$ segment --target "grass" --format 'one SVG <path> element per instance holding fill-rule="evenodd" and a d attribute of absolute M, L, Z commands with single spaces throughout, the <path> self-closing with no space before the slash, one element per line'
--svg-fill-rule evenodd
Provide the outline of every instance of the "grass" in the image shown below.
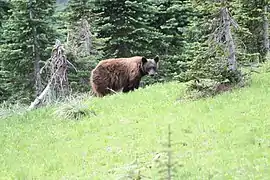
<path fill-rule="evenodd" d="M 60 106 L 43 108 L 27 113 L 5 117 L 0 120 L 0 179 L 89 179 L 93 180 L 100 179 L 115 179 L 127 173 L 124 169 L 136 159 L 142 167 L 141 174 L 157 180 L 156 168 L 148 168 L 157 153 L 161 153 L 164 147 L 162 143 L 166 142 L 168 131 L 168 124 L 171 124 L 174 161 L 177 161 L 183 165 L 177 169 L 177 179 L 261 179 L 259 180 L 270 179 L 270 122 L 269 118 L 270 112 L 270 73 L 262 73 L 253 76 L 251 86 L 243 88 L 211 98 L 194 101 L 175 101 L 184 94 L 185 85 L 174 83 L 159 84 L 127 94 L 118 94 L 100 99 L 87 97 L 83 102 L 90 109 L 95 111 L 96 116 L 89 115 L 79 120 L 71 120 L 56 116 L 55 112 Z"/>

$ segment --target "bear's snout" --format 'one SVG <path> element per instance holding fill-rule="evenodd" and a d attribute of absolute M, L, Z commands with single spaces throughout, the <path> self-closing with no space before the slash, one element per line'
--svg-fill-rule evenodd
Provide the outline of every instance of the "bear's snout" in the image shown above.
<path fill-rule="evenodd" d="M 149 76 L 153 76 L 157 73 L 153 70 L 150 70 L 148 73 Z"/>

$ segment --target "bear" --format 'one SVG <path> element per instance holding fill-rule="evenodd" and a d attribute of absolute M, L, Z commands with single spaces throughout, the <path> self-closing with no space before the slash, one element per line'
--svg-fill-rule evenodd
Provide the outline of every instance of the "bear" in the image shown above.
<path fill-rule="evenodd" d="M 146 75 L 153 76 L 156 74 L 159 67 L 159 56 L 157 55 L 152 59 L 148 59 L 143 56 L 136 56 L 124 58 L 115 58 L 107 59 L 100 61 L 97 65 L 91 72 L 90 83 L 95 96 L 100 97 L 106 96 L 112 92 L 121 92 L 126 93 L 132 91 L 139 88 L 139 85 L 142 77 Z"/>

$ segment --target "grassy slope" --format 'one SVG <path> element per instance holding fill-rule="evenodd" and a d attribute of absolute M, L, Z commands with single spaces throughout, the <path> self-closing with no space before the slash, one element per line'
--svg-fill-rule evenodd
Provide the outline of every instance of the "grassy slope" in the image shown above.
<path fill-rule="evenodd" d="M 116 179 L 122 170 L 109 171 L 115 168 L 120 168 L 134 161 L 136 154 L 141 165 L 151 161 L 156 153 L 164 150 L 162 145 L 167 139 L 167 124 L 172 124 L 172 137 L 174 144 L 174 159 L 180 162 L 183 166 L 178 169 L 178 177 L 184 179 L 269 179 L 270 175 L 269 161 L 270 157 L 270 95 L 270 74 L 261 74 L 254 76 L 251 87 L 247 87 L 230 93 L 226 93 L 217 97 L 193 102 L 178 102 L 174 100 L 183 93 L 184 85 L 171 83 L 151 87 L 128 94 L 109 96 L 102 99 L 90 99 L 86 101 L 88 106 L 97 110 L 97 117 L 87 117 L 79 121 L 56 119 L 53 114 L 54 108 L 45 108 L 20 116 L 14 116 L 0 121 L 0 179 L 28 179 L 33 178 L 46 179 Z M 153 172 L 146 168 L 142 173 L 150 177 Z"/>

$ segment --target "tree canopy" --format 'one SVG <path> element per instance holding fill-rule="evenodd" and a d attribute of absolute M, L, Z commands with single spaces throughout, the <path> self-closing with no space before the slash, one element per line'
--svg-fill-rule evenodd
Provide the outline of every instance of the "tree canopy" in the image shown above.
<path fill-rule="evenodd" d="M 56 40 L 60 39 L 65 46 L 67 59 L 76 67 L 76 71 L 71 66 L 68 71 L 73 92 L 85 92 L 90 90 L 89 81 L 90 72 L 100 60 L 105 58 L 128 57 L 138 55 L 150 57 L 157 55 L 161 57 L 159 74 L 154 78 L 144 78 L 142 85 L 175 80 L 182 82 L 193 80 L 197 82 L 203 79 L 209 79 L 221 83 L 225 82 L 238 83 L 243 79 L 242 67 L 266 61 L 269 54 L 269 35 L 268 30 L 269 22 L 269 1 L 227 0 L 204 1 L 200 0 L 121 0 L 117 1 L 105 0 L 85 0 L 81 1 L 75 0 L 40 1 L 32 0 L 25 1 L 21 0 L 14 0 L 10 1 L 0 0 L 0 83 L 1 102 L 6 101 L 15 102 L 19 100 L 28 102 L 41 92 L 45 86 L 40 70 L 51 54 L 51 50 Z"/>

